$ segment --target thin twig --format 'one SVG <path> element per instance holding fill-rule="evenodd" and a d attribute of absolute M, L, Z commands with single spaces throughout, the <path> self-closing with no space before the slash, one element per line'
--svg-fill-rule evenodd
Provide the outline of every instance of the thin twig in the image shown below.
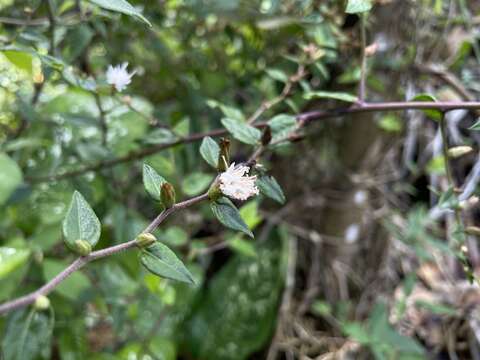
<path fill-rule="evenodd" d="M 411 101 L 409 102 L 386 102 L 355 104 L 349 107 L 321 110 L 315 110 L 303 113 L 297 115 L 296 118 L 300 123 L 305 124 L 313 121 L 359 113 L 383 111 L 416 110 L 435 109 L 445 112 L 458 109 L 466 109 L 473 110 L 480 109 L 480 102 L 418 102 Z M 27 176 L 26 180 L 31 183 L 37 183 L 61 180 L 81 175 L 91 171 L 98 171 L 103 169 L 146 157 L 169 148 L 202 140 L 205 136 L 216 137 L 227 134 L 227 129 L 220 128 L 205 132 L 193 134 L 171 142 L 162 144 L 155 145 L 132 152 L 120 157 L 103 161 L 90 165 L 85 166 L 78 169 L 45 176 Z M 265 127 L 267 122 L 259 122 L 253 125 L 259 128 Z"/>
<path fill-rule="evenodd" d="M 107 145 L 108 133 L 108 127 L 107 123 L 106 114 L 103 108 L 100 96 L 97 92 L 93 92 L 93 93 L 97 107 L 99 111 L 99 115 L 100 125 L 102 137 L 102 146 L 106 146 Z"/>
<path fill-rule="evenodd" d="M 4 314 L 10 311 L 32 304 L 41 295 L 46 295 L 56 288 L 58 285 L 70 275 L 78 270 L 88 263 L 101 258 L 110 256 L 119 252 L 135 247 L 137 244 L 136 240 L 132 240 L 127 242 L 90 253 L 89 255 L 80 257 L 75 260 L 66 268 L 47 283 L 40 288 L 26 295 L 10 301 L 0 304 L 0 314 Z M 177 211 L 188 207 L 208 199 L 208 194 L 204 194 L 176 204 L 170 208 L 163 211 L 147 226 L 143 232 L 151 232 L 157 228 L 169 215 Z"/>
<path fill-rule="evenodd" d="M 270 100 L 263 101 L 259 107 L 247 120 L 247 124 L 254 124 L 263 113 L 284 100 L 288 97 L 294 85 L 304 77 L 306 73 L 304 65 L 300 64 L 298 68 L 296 73 L 288 79 L 281 93 L 276 97 Z"/>
<path fill-rule="evenodd" d="M 361 63 L 360 78 L 358 94 L 359 102 L 364 103 L 366 95 L 366 74 L 367 70 L 366 55 L 366 18 L 363 14 L 360 19 L 361 35 Z"/>

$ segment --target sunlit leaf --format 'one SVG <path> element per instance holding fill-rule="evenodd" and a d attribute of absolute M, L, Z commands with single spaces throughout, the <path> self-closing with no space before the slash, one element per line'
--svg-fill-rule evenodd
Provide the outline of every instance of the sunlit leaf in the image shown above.
<path fill-rule="evenodd" d="M 150 22 L 134 7 L 130 3 L 125 0 L 88 0 L 91 2 L 99 6 L 108 10 L 125 14 L 131 16 L 136 17 L 146 23 L 147 25 L 152 26 Z"/>
<path fill-rule="evenodd" d="M 368 11 L 372 8 L 372 0 L 348 0 L 347 5 L 345 12 L 348 13 L 352 14 L 356 13 L 360 13 Z"/>
<path fill-rule="evenodd" d="M 18 249 L 10 247 L 0 247 L 0 279 L 6 277 L 9 273 L 13 271 L 22 265 L 26 262 L 30 254 L 30 249 Z"/>
<path fill-rule="evenodd" d="M 202 143 L 200 147 L 200 153 L 204 160 L 210 165 L 215 168 L 217 168 L 220 149 L 219 145 L 210 137 L 206 136 L 202 141 Z"/>
<path fill-rule="evenodd" d="M 70 248 L 75 249 L 75 242 L 78 240 L 82 240 L 88 242 L 91 246 L 93 248 L 99 240 L 101 231 L 101 225 L 99 220 L 95 213 L 83 196 L 77 191 L 75 191 L 65 218 L 63 222 L 63 228 L 64 240 Z"/>
<path fill-rule="evenodd" d="M 145 189 L 150 196 L 155 200 L 160 201 L 161 187 L 166 180 L 156 172 L 157 171 L 150 166 L 144 163 L 143 168 L 143 182 Z"/>

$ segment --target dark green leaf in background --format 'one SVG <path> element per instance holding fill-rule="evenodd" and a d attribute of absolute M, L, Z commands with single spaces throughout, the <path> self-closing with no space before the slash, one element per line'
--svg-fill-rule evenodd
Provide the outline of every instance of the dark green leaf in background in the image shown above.
<path fill-rule="evenodd" d="M 4 334 L 1 348 L 5 360 L 22 360 L 45 359 L 49 359 L 51 350 L 51 339 L 54 323 L 53 312 L 38 312 L 32 308 L 14 312 L 10 315 L 6 329 Z"/>
<path fill-rule="evenodd" d="M 296 118 L 293 116 L 285 114 L 280 114 L 267 121 L 272 133 L 272 138 L 271 142 L 277 142 L 288 139 L 288 138 L 297 128 L 298 124 Z"/>
<path fill-rule="evenodd" d="M 3 153 L 0 153 L 0 205 L 4 204 L 17 187 L 22 183 L 22 174 L 20 169 L 16 162 L 7 155 Z"/>
<path fill-rule="evenodd" d="M 223 118 L 221 121 L 224 127 L 232 134 L 234 138 L 242 142 L 247 144 L 254 145 L 258 143 L 261 137 L 261 131 L 254 127 L 242 122 L 229 118 Z"/>

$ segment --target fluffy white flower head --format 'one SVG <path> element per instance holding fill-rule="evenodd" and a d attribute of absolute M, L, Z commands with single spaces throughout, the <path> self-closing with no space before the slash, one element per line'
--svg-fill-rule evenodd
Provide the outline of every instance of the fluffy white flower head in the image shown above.
<path fill-rule="evenodd" d="M 245 200 L 254 195 L 258 195 L 259 191 L 255 184 L 256 176 L 250 176 L 246 175 L 249 170 L 249 166 L 240 165 L 236 166 L 233 162 L 228 169 L 219 176 L 219 183 L 220 189 L 223 194 L 234 199 L 241 200 Z"/>
<path fill-rule="evenodd" d="M 115 66 L 109 65 L 106 74 L 107 83 L 114 86 L 116 90 L 120 92 L 126 88 L 128 84 L 130 84 L 132 78 L 135 73 L 135 71 L 128 73 L 127 69 L 128 63 L 124 62 L 123 64 Z"/>

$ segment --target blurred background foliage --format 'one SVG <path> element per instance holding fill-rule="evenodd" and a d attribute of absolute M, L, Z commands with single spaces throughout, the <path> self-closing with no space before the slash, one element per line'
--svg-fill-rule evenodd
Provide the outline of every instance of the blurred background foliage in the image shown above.
<path fill-rule="evenodd" d="M 177 253 L 197 280 L 195 287 L 150 275 L 139 264 L 137 251 L 129 251 L 92 263 L 66 280 L 48 296 L 52 305 L 43 312 L 29 307 L 0 318 L 1 350 L 5 359 L 310 359 L 480 359 L 479 290 L 467 282 L 444 235 L 450 220 L 435 213 L 438 197 L 431 189 L 444 188 L 444 161 L 440 153 L 437 125 L 421 112 L 356 114 L 315 123 L 293 142 L 277 148 L 260 161 L 282 185 L 287 201 L 283 206 L 262 196 L 239 205 L 241 216 L 256 236 L 254 240 L 222 228 L 205 205 L 190 208 L 168 220 L 154 234 Z M 55 276 L 75 257 L 63 244 L 61 225 L 74 190 L 82 192 L 102 222 L 102 235 L 97 249 L 131 240 L 158 214 L 160 207 L 148 198 L 142 184 L 142 163 L 148 164 L 175 186 L 179 200 L 203 193 L 216 175 L 200 157 L 198 140 L 160 150 L 162 146 L 194 134 L 222 128 L 221 117 L 245 120 L 267 101 L 281 96 L 280 101 L 262 114 L 260 120 L 270 120 L 274 115 L 345 106 L 355 93 L 360 76 L 360 16 L 345 13 L 346 0 L 131 0 L 135 13 L 144 15 L 151 27 L 139 18 L 104 9 L 102 0 L 0 0 L 0 302 L 32 291 Z M 444 100 L 475 99 L 479 93 L 478 3 L 461 0 L 378 0 L 366 19 L 369 42 L 377 47 L 368 61 L 368 95 L 371 100 L 406 100 L 425 92 Z M 476 113 L 451 112 L 450 129 L 453 142 L 476 145 L 480 137 L 467 129 L 474 123 Z M 107 65 L 125 63 L 136 72 L 128 89 L 118 94 L 104 85 Z M 456 163 L 455 176 L 464 180 L 477 163 L 473 154 Z M 246 161 L 251 149 L 232 138 L 232 161 Z M 281 91 L 302 65 L 306 73 L 283 98 Z M 480 263 L 475 237 L 470 240 L 473 267 Z M 468 222 L 474 225 L 478 213 L 471 209 Z M 92 171 L 69 172 L 93 165 Z"/>

